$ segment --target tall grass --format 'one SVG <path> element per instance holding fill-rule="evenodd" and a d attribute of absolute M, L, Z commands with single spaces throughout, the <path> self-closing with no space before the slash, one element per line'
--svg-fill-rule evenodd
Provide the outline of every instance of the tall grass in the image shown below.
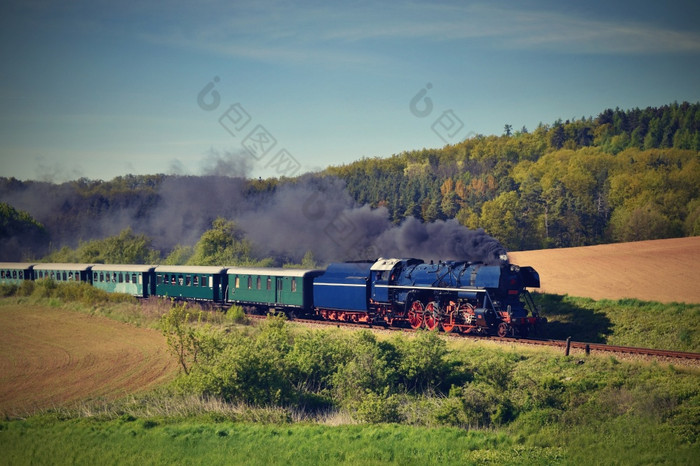
<path fill-rule="evenodd" d="M 5 423 L 0 426 L 0 442 L 3 446 L 2 464 L 115 464 L 248 464 L 252 465 L 287 464 L 468 464 L 481 463 L 504 464 L 555 464 L 563 459 L 563 450 L 557 447 L 530 447 L 517 442 L 514 435 L 496 432 L 467 432 L 454 428 L 431 429 L 391 425 L 368 426 L 276 425 L 247 423 L 156 420 L 125 417 L 117 420 L 98 422 L 88 419 L 58 421 L 48 418 L 36 418 L 21 422 Z"/>

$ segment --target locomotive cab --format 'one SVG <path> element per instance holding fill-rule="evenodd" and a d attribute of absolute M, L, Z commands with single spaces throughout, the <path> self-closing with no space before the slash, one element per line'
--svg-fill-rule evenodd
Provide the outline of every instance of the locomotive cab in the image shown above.
<path fill-rule="evenodd" d="M 418 259 L 388 259 L 380 258 L 374 263 L 370 269 L 371 285 L 371 298 L 374 303 L 389 303 L 397 299 L 395 295 L 396 287 L 399 278 L 407 266 L 413 265 L 422 264 L 422 261 Z"/>

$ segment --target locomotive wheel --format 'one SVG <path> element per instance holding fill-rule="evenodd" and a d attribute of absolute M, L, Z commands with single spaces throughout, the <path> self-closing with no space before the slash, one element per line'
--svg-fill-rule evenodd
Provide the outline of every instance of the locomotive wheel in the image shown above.
<path fill-rule="evenodd" d="M 438 305 L 434 302 L 430 302 L 425 308 L 425 317 L 424 319 L 426 328 L 431 331 L 438 329 L 439 317 L 437 314 Z"/>
<path fill-rule="evenodd" d="M 455 328 L 455 317 L 454 312 L 450 312 L 447 316 L 445 320 L 443 320 L 440 324 L 441 329 L 446 333 L 451 333 Z"/>
<path fill-rule="evenodd" d="M 410 326 L 414 329 L 419 329 L 423 326 L 424 322 L 424 307 L 421 301 L 414 301 L 411 306 L 408 312 L 408 319 Z"/>
<path fill-rule="evenodd" d="M 507 323 L 503 322 L 499 324 L 497 333 L 499 337 L 506 337 L 510 332 L 510 327 Z"/>

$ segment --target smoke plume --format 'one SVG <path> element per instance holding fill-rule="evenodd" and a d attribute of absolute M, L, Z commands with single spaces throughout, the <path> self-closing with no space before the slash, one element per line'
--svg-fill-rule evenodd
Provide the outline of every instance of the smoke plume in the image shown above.
<path fill-rule="evenodd" d="M 255 208 L 242 214 L 237 221 L 255 243 L 258 254 L 281 255 L 298 260 L 307 251 L 312 251 L 317 260 L 323 263 L 338 260 L 371 260 L 380 257 L 413 257 L 427 260 L 448 259 L 499 264 L 506 250 L 498 241 L 481 230 L 470 230 L 453 220 L 424 223 L 412 217 L 406 219 L 399 225 L 392 224 L 388 210 L 383 207 L 373 209 L 368 206 L 357 206 L 347 193 L 343 181 L 333 178 L 316 179 L 310 178 L 297 183 L 283 186 L 269 199 Z"/>
<path fill-rule="evenodd" d="M 207 176 L 163 176 L 154 181 L 152 191 L 141 186 L 137 192 L 125 188 L 116 195 L 94 194 L 86 197 L 85 180 L 57 185 L 43 182 L 22 182 L 0 178 L 0 200 L 27 212 L 48 228 L 53 247 L 77 246 L 78 242 L 115 235 L 129 226 L 135 233 L 147 235 L 153 239 L 153 246 L 166 253 L 177 245 L 194 245 L 216 217 L 231 219 L 242 229 L 253 244 L 256 257 L 274 257 L 281 263 L 285 261 L 300 262 L 306 252 L 311 251 L 319 264 L 343 260 L 371 260 L 381 257 L 413 257 L 426 260 L 449 259 L 500 264 L 500 256 L 506 252 L 503 246 L 482 230 L 471 231 L 454 220 L 426 223 L 411 217 L 396 225 L 391 223 L 388 209 L 357 205 L 345 188 L 345 183 L 337 178 L 306 175 L 270 190 L 251 190 L 250 182 L 243 177 Z M 246 166 L 239 158 L 212 154 L 208 160 L 209 172 L 234 173 L 245 172 Z"/>

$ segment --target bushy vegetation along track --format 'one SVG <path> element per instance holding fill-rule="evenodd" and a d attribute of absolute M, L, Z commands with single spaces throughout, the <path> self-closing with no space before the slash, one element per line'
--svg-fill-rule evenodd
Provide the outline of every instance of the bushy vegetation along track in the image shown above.
<path fill-rule="evenodd" d="M 466 337 L 513 344 L 513 343 L 565 348 L 587 352 L 604 352 L 614 354 L 636 355 L 649 357 L 696 361 L 700 364 L 700 353 L 686 352 L 648 348 L 632 347 L 572 341 L 530 338 L 515 338 L 466 334 L 450 333 L 449 336 L 458 337 Z M 382 325 L 371 325 L 356 323 L 293 318 L 294 322 L 305 324 L 377 329 L 406 332 L 415 332 L 415 330 L 408 328 L 387 327 Z M 266 319 L 264 315 L 249 315 L 249 317 L 257 319 Z"/>

